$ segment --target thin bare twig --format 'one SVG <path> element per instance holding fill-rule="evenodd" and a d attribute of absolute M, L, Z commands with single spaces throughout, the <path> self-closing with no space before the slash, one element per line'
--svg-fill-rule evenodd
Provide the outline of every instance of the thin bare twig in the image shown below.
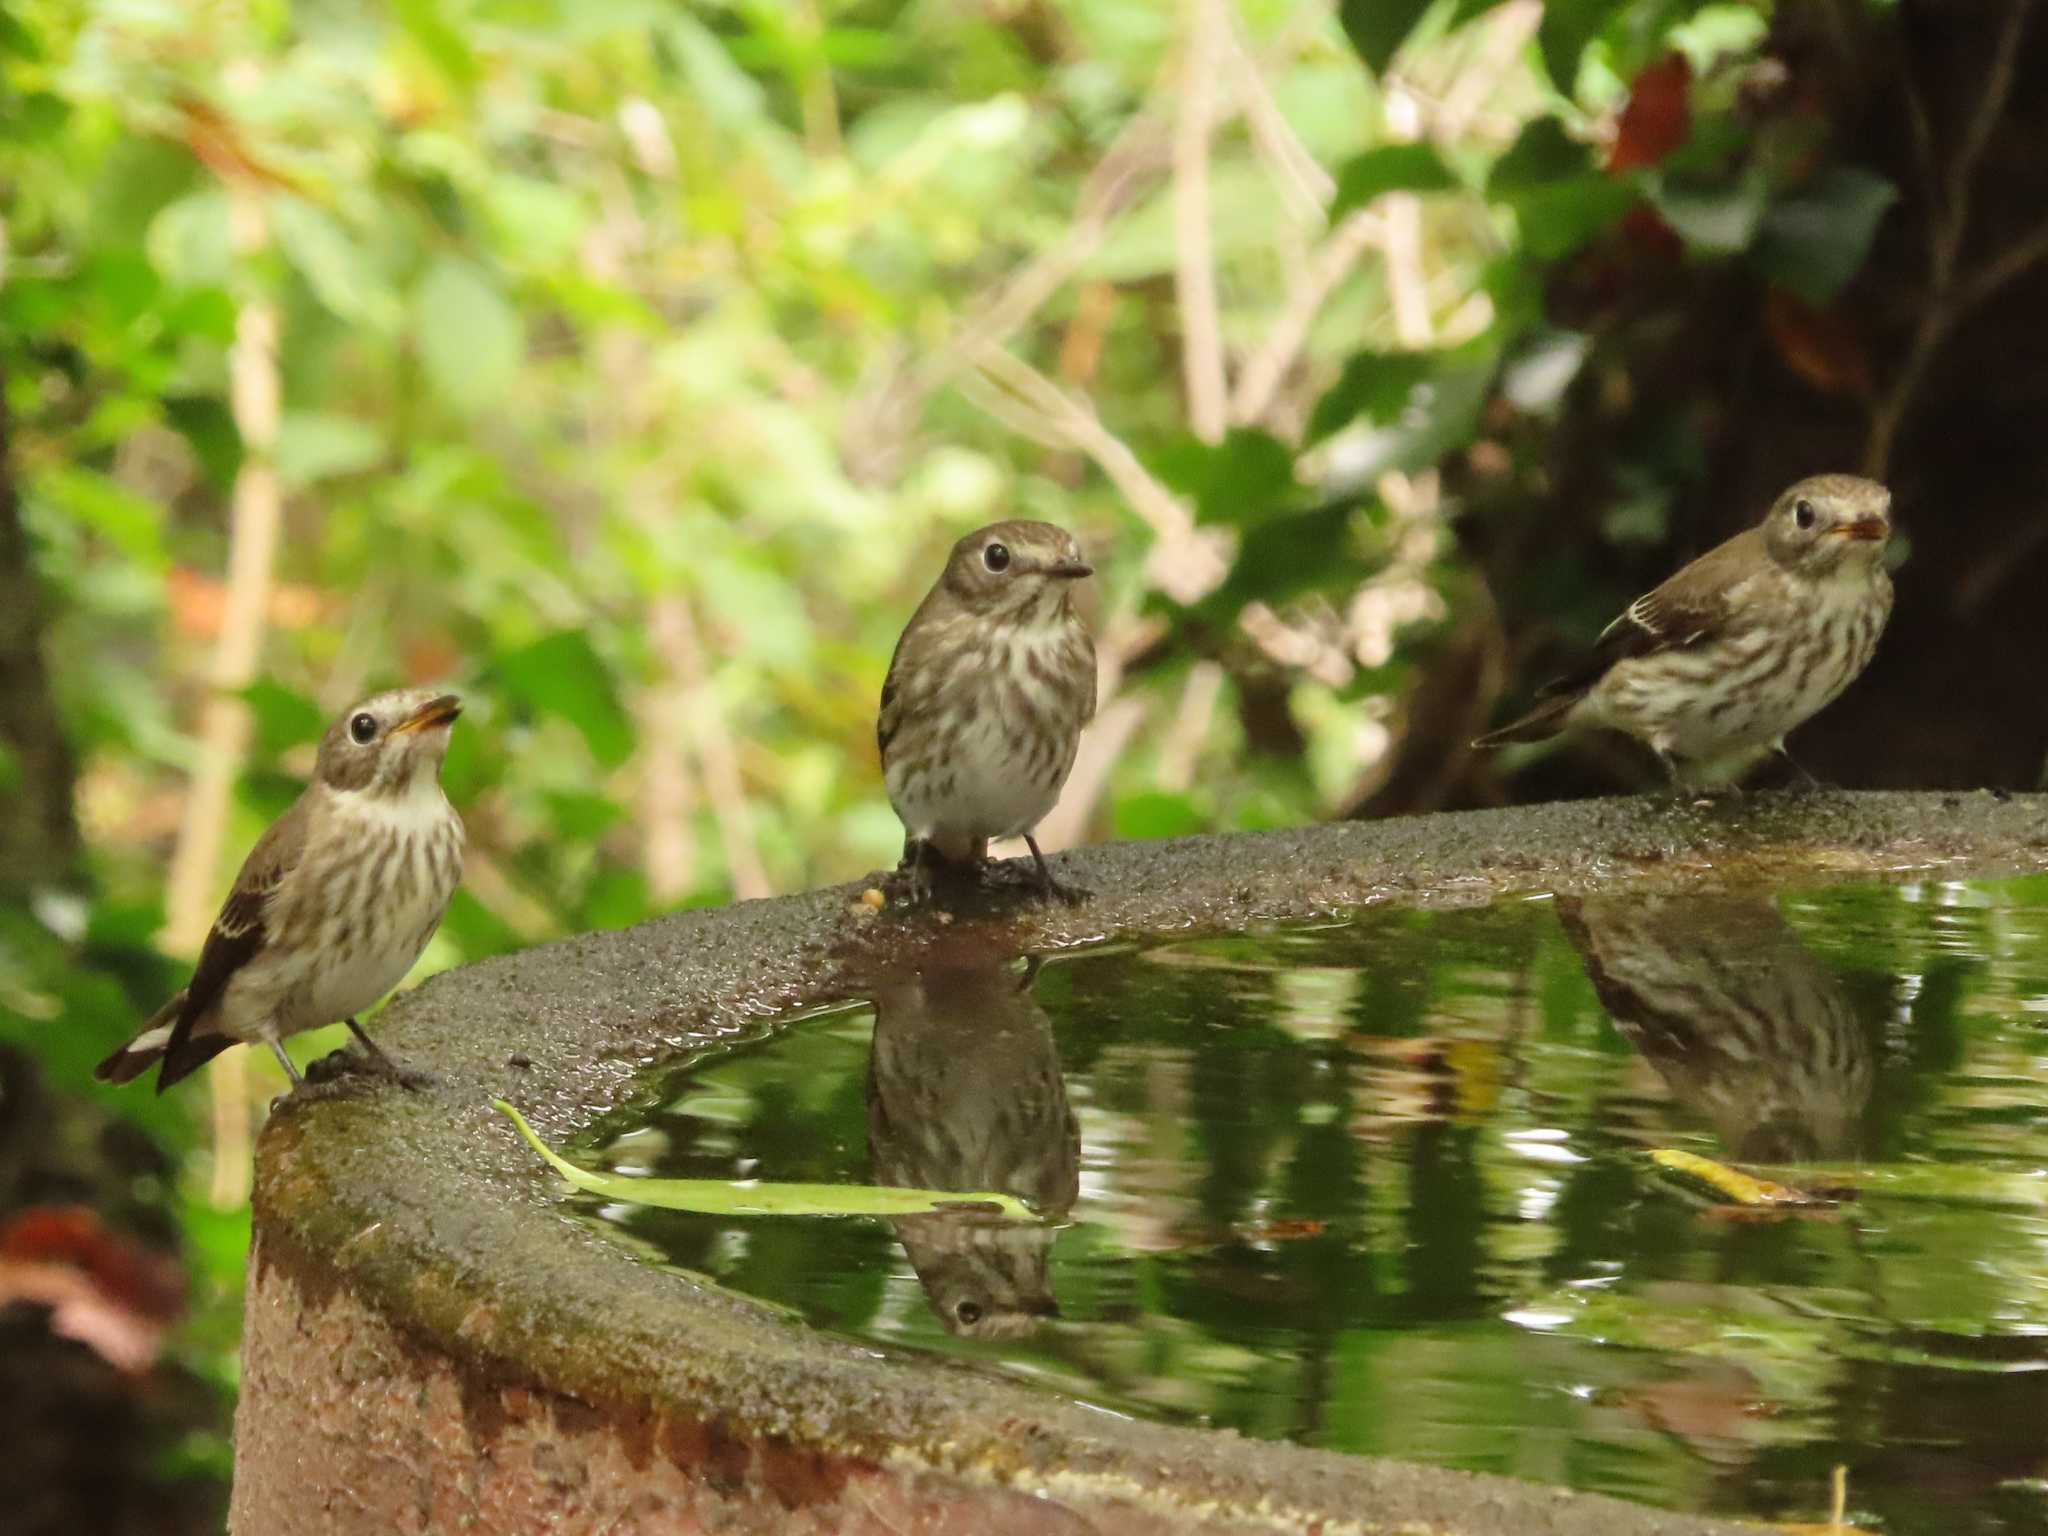
<path fill-rule="evenodd" d="M 1295 217 L 1303 222 L 1318 221 L 1335 194 L 1335 179 L 1315 160 L 1281 112 L 1266 81 L 1260 62 L 1252 53 L 1244 34 L 1241 19 L 1233 14 L 1225 41 L 1231 76 L 1254 143 L 1273 173 L 1273 178 Z"/>
<path fill-rule="evenodd" d="M 1299 355 L 1314 320 L 1332 291 L 1380 235 L 1379 220 L 1370 210 L 1362 210 L 1343 219 L 1311 259 L 1308 268 L 1290 292 L 1265 339 L 1240 370 L 1230 406 L 1230 419 L 1242 425 L 1256 424 L 1266 417 L 1285 377 Z"/>
<path fill-rule="evenodd" d="M 197 757 L 167 880 L 165 946 L 180 955 L 197 954 L 210 928 L 233 789 L 249 744 L 250 716 L 240 694 L 255 679 L 261 655 L 282 507 L 274 456 L 279 419 L 278 310 L 267 294 L 252 290 L 240 304 L 229 358 L 230 408 L 244 451 L 231 496 L 226 604 L 199 729 Z M 249 1108 L 244 1053 L 230 1052 L 209 1073 L 213 1128 L 211 1199 L 219 1209 L 238 1205 L 247 1197 L 249 1173 Z M 250 183 L 228 183 L 233 248 L 244 261 L 253 258 L 268 240 L 261 192 Z"/>
<path fill-rule="evenodd" d="M 1223 668 L 1213 661 L 1199 661 L 1191 667 L 1159 757 L 1156 778 L 1160 788 L 1177 794 L 1190 788 L 1226 680 Z"/>
<path fill-rule="evenodd" d="M 1182 363 L 1190 426 L 1199 441 L 1220 442 L 1226 428 L 1226 385 L 1217 300 L 1209 189 L 1209 160 L 1214 124 L 1215 92 L 1224 33 L 1221 0 L 1188 0 L 1190 27 L 1185 45 L 1173 158 L 1174 218 L 1176 254 L 1176 290 L 1182 326 Z"/>
<path fill-rule="evenodd" d="M 671 610 L 664 618 L 670 629 L 666 642 L 674 657 L 688 727 L 705 793 L 714 814 L 735 896 L 744 901 L 774 893 L 755 841 L 734 738 L 709 677 L 693 613 L 685 595 L 678 591 L 667 595 L 657 607 Z"/>
<path fill-rule="evenodd" d="M 2042 223 L 1961 283 L 1951 305 L 1951 325 L 1992 297 L 2002 288 L 2048 258 L 2048 223 Z"/>
<path fill-rule="evenodd" d="M 2033 0 L 2009 0 L 1976 107 L 1948 169 L 1945 188 L 1930 184 L 1929 282 L 1918 328 L 1892 383 L 1875 407 L 1864 459 L 1864 473 L 1881 480 L 1887 472 L 1899 428 L 1938 351 L 1963 310 L 1957 289 L 1958 267 L 1967 228 L 1974 174 L 2009 100 L 2021 38 L 2031 14 Z M 1920 119 L 1925 117 L 1907 62 L 1908 96 L 1914 103 L 1916 137 L 1924 137 L 1931 158 L 1932 133 Z"/>

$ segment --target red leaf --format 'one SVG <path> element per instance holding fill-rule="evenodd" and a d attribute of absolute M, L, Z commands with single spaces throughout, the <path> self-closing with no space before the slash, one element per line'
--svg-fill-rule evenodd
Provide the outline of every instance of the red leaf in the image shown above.
<path fill-rule="evenodd" d="M 1612 174 L 1655 165 L 1688 141 L 1691 129 L 1688 95 L 1692 69 L 1683 55 L 1675 52 L 1644 68 L 1634 80 L 1628 102 L 1620 114 L 1606 169 Z"/>
<path fill-rule="evenodd" d="M 105 1226 L 95 1212 L 85 1206 L 43 1206 L 21 1210 L 0 1231 L 0 1259 L 24 1265 L 60 1266 L 82 1272 L 110 1302 L 150 1320 L 168 1324 L 181 1316 L 184 1301 L 182 1275 L 174 1261 Z"/>
<path fill-rule="evenodd" d="M 1867 399 L 1875 392 L 1869 357 L 1856 331 L 1838 312 L 1817 310 L 1786 290 L 1773 286 L 1766 297 L 1766 324 L 1778 354 L 1789 370 L 1823 394 L 1846 395 Z"/>
<path fill-rule="evenodd" d="M 1655 209 L 1647 203 L 1638 203 L 1624 215 L 1621 227 L 1625 240 L 1646 260 L 1675 263 L 1683 257 L 1683 243 L 1680 237 Z"/>

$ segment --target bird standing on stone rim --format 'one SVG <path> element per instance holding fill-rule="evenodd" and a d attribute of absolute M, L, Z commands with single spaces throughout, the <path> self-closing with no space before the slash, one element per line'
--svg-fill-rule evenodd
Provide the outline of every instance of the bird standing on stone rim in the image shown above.
<path fill-rule="evenodd" d="M 1787 756 L 1784 737 L 1836 698 L 1868 665 L 1890 611 L 1894 591 L 1882 559 L 1889 534 L 1890 491 L 1876 481 L 1832 473 L 1800 480 L 1779 497 L 1761 523 L 1706 553 L 1634 603 L 1605 629 L 1584 665 L 1543 688 L 1539 705 L 1520 719 L 1475 741 L 1477 747 L 1544 739 L 1571 726 L 1619 729 L 1650 746 L 1675 783 L 1733 781 L 1771 751 Z"/>
<path fill-rule="evenodd" d="M 981 868 L 990 839 L 1022 835 L 1030 848 L 1045 893 L 1070 895 L 1054 881 L 1032 832 L 1053 807 L 1073 765 L 1080 732 L 1096 708 L 1094 644 L 1072 605 L 1073 582 L 1093 574 L 1072 534 L 1044 522 L 1012 520 L 983 527 L 956 542 L 944 571 L 910 620 L 894 652 L 881 699 L 877 736 L 887 793 L 906 830 L 914 894 L 929 894 L 929 859 Z"/>
<path fill-rule="evenodd" d="M 280 1043 L 286 1036 L 345 1020 L 377 1068 L 403 1080 L 407 1075 L 370 1039 L 353 1016 L 378 1001 L 404 978 L 439 925 L 461 877 L 464 836 L 462 822 L 443 794 L 439 775 L 460 703 L 454 695 L 414 689 L 378 694 L 347 711 L 327 730 L 319 746 L 313 782 L 250 852 L 203 947 L 193 978 L 129 1043 L 100 1063 L 95 1074 L 101 1081 L 126 1082 L 160 1061 L 159 1093 L 234 1043 L 261 1040 L 272 1049 L 294 1087 L 303 1081 Z"/>

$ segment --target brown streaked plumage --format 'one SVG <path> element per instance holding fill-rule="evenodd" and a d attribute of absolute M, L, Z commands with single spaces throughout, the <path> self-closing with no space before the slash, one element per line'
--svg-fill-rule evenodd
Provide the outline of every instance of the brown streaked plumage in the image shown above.
<path fill-rule="evenodd" d="M 936 1316 L 952 1334 L 982 1338 L 1022 1336 L 1058 1314 L 1047 1261 L 1058 1221 L 1079 1196 L 1080 1132 L 1064 1083 L 1050 1021 L 1032 995 L 1036 961 L 1020 975 L 1003 955 L 954 952 L 920 969 L 892 976 L 879 991 L 866 1091 L 868 1141 L 872 1179 L 891 1186 L 1010 1193 L 1032 1205 L 1047 1223 L 1023 1223 L 952 1210 L 892 1222 Z"/>
<path fill-rule="evenodd" d="M 1667 896 L 1640 893 L 1559 899 L 1558 914 L 1607 1013 L 1664 1080 L 1678 1103 L 1709 1118 L 1728 1156 L 1748 1161 L 1832 1160 L 1857 1155 L 1876 1082 L 1876 1033 L 1859 1017 L 1839 979 L 1806 948 L 1769 896 L 1721 892 Z"/>
<path fill-rule="evenodd" d="M 1079 736 L 1095 708 L 1095 660 L 1092 642 L 1071 601 L 1072 583 L 1092 573 L 1072 535 L 1048 523 L 1014 520 L 986 526 L 957 541 L 943 573 L 918 608 L 898 642 L 882 694 L 877 734 L 887 794 L 905 827 L 914 880 L 922 891 L 927 855 L 978 866 L 991 838 L 1024 836 L 1045 890 L 1058 890 L 1031 833 L 1056 802 L 1071 769 Z"/>
<path fill-rule="evenodd" d="M 461 875 L 462 824 L 440 789 L 439 770 L 460 702 L 452 695 L 416 689 L 380 694 L 347 710 L 322 736 L 312 784 L 251 850 L 208 936 L 190 983 L 153 1016 L 134 1039 L 100 1063 L 96 1077 L 124 1083 L 160 1061 L 159 1092 L 234 1043 L 261 1039 L 271 1047 L 294 1084 L 300 1077 L 280 1045 L 283 1037 L 344 1020 L 381 1066 L 393 1066 L 353 1019 L 402 980 L 437 927 Z"/>
<path fill-rule="evenodd" d="M 1889 613 L 1893 591 L 1881 557 L 1890 531 L 1890 493 L 1876 482 L 1849 475 L 1817 475 L 1784 491 L 1762 522 L 1702 556 L 1634 603 L 1608 626 L 1583 664 L 1545 687 L 1535 710 L 1474 742 L 1481 747 L 1543 739 L 1571 726 L 1621 729 L 1652 748 L 1674 778 L 1736 776 L 1766 753 L 1784 751 L 1784 736 L 1833 700 L 1868 664 Z"/>

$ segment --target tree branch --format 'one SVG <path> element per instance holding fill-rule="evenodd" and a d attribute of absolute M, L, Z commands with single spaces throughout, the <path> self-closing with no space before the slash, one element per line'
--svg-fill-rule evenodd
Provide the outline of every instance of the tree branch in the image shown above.
<path fill-rule="evenodd" d="M 198 734 L 196 762 L 168 875 L 164 945 L 175 954 L 195 955 L 210 929 L 233 788 L 247 750 L 251 720 L 240 694 L 256 678 L 283 507 L 274 459 L 279 417 L 278 310 L 269 295 L 252 291 L 242 298 L 228 360 L 231 413 L 245 451 L 231 497 L 226 604 Z M 237 1205 L 247 1196 L 249 1165 L 249 1106 L 244 1053 L 232 1051 L 208 1072 L 214 1126 L 211 1198 L 221 1209 Z M 227 183 L 234 249 L 246 263 L 268 240 L 260 191 L 247 181 Z"/>
<path fill-rule="evenodd" d="M 1930 245 L 1929 289 L 1912 343 L 1891 384 L 1875 407 L 1864 459 L 1864 473 L 1879 480 L 1885 478 L 1902 422 L 1937 353 L 1966 306 L 1957 290 L 1957 271 L 1966 232 L 1974 174 L 2009 100 L 2021 40 L 2032 10 L 2033 0 L 2009 0 L 1975 110 L 1949 167 L 1943 196 L 1930 187 Z M 1931 157 L 1932 137 L 1914 85 L 1909 60 L 1903 65 L 1914 110 L 1916 140 Z M 1975 294 L 1975 301 L 1989 295 L 1989 288 Z"/>
<path fill-rule="evenodd" d="M 1216 291 L 1209 191 L 1209 158 L 1223 33 L 1222 0 L 1188 0 L 1190 31 L 1185 44 L 1173 162 L 1176 287 L 1182 327 L 1182 367 L 1190 425 L 1196 437 L 1206 443 L 1220 442 L 1226 427 L 1226 386 Z"/>

